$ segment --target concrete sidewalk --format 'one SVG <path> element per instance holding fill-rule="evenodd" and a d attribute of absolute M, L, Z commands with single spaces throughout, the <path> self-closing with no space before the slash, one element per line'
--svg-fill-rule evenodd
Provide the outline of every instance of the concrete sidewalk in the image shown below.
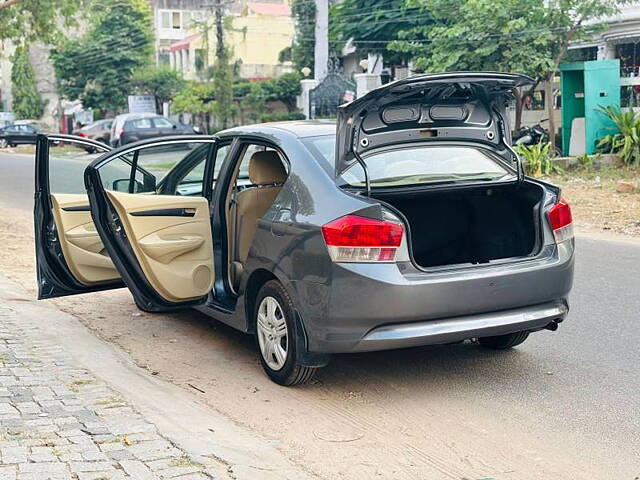
<path fill-rule="evenodd" d="M 77 319 L 58 310 L 47 302 L 37 302 L 27 298 L 21 289 L 0 275 L 0 480 L 48 480 L 69 479 L 82 480 L 131 479 L 140 480 L 170 478 L 193 480 L 216 478 L 287 479 L 309 478 L 307 474 L 287 460 L 271 441 L 259 437 L 200 404 L 179 387 L 160 381 L 148 372 L 135 366 L 121 351 L 93 336 Z"/>

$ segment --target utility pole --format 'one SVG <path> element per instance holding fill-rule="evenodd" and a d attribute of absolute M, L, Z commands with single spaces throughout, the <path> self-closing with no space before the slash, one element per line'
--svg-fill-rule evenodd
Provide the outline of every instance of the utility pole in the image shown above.
<path fill-rule="evenodd" d="M 224 129 L 231 125 L 233 121 L 234 106 L 233 91 L 233 74 L 231 66 L 229 63 L 229 52 L 225 45 L 224 32 L 224 19 L 225 7 L 230 3 L 229 0 L 212 0 L 200 5 L 210 7 L 214 14 L 214 20 L 216 36 L 216 50 L 215 61 L 213 69 L 212 87 L 215 100 L 212 106 L 212 110 L 217 122 L 217 126 Z"/>
<path fill-rule="evenodd" d="M 315 80 L 320 82 L 326 77 L 328 69 L 329 50 L 328 39 L 328 0 L 315 0 L 316 12 L 315 37 L 314 73 Z"/>

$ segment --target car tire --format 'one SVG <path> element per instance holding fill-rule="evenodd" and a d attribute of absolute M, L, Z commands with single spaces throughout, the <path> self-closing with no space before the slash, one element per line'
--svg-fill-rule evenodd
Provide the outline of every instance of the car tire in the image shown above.
<path fill-rule="evenodd" d="M 0 149 L 3 149 L 8 147 L 9 145 L 6 139 L 2 138 L 0 138 Z"/>
<path fill-rule="evenodd" d="M 509 334 L 497 336 L 478 338 L 478 343 L 483 347 L 495 350 L 504 350 L 512 348 L 524 342 L 528 338 L 530 331 L 522 331 Z"/>
<path fill-rule="evenodd" d="M 263 285 L 257 295 L 253 314 L 256 328 L 256 343 L 259 353 L 261 363 L 267 375 L 277 384 L 287 386 L 303 384 L 311 380 L 317 368 L 301 365 L 298 360 L 297 344 L 296 340 L 299 334 L 295 320 L 295 308 L 292 300 L 288 293 L 278 281 L 272 280 Z"/>

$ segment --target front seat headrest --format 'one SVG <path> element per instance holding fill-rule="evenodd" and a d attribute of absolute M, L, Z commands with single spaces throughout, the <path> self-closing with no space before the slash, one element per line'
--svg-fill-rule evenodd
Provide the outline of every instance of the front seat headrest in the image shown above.
<path fill-rule="evenodd" d="M 287 174 L 282 161 L 279 155 L 276 151 L 271 150 L 267 151 L 259 151 L 253 154 L 249 163 L 249 178 L 252 184 L 257 185 L 265 185 L 282 183 L 286 180 Z"/>

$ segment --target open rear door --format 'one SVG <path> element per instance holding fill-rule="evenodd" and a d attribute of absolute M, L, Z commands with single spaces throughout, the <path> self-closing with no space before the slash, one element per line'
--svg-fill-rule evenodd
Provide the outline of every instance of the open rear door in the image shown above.
<path fill-rule="evenodd" d="M 151 311 L 164 311 L 178 309 L 203 303 L 211 291 L 214 280 L 212 234 L 207 188 L 211 183 L 215 155 L 216 139 L 212 137 L 196 136 L 158 139 L 121 148 L 93 163 L 86 169 L 85 178 L 92 216 L 98 233 L 123 280 L 131 291 L 139 307 Z M 131 165 L 130 172 L 123 177 L 118 171 Z M 173 190 L 163 191 L 162 185 L 174 185 Z M 179 171 L 180 178 L 167 179 Z M 149 174 L 153 179 L 144 179 Z"/>
<path fill-rule="evenodd" d="M 120 276 L 104 247 L 92 221 L 89 203 L 84 184 L 84 170 L 93 161 L 111 149 L 107 145 L 87 139 L 66 135 L 38 135 L 36 142 L 36 158 L 34 210 L 38 295 L 39 299 L 49 298 L 115 288 L 123 286 Z"/>

